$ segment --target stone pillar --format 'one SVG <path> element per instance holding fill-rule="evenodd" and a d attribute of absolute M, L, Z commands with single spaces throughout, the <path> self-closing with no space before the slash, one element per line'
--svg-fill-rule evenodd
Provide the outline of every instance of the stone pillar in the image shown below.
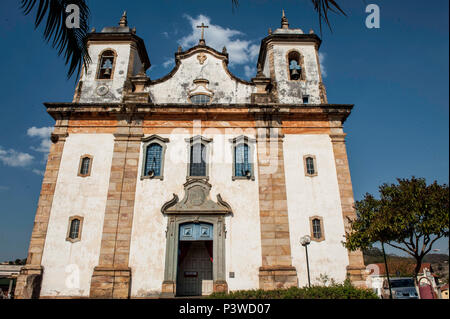
<path fill-rule="evenodd" d="M 356 218 L 356 213 L 354 207 L 354 198 L 346 148 L 345 139 L 346 134 L 342 133 L 342 124 L 340 121 L 337 128 L 332 128 L 332 134 L 330 134 L 334 154 L 341 204 L 345 230 L 346 232 L 350 229 L 349 220 Z M 349 264 L 347 267 L 347 276 L 355 286 L 365 287 L 365 267 L 362 252 L 359 250 L 355 251 L 348 251 L 349 260 Z"/>
<path fill-rule="evenodd" d="M 61 159 L 67 134 L 68 119 L 60 119 L 56 122 L 54 131 L 51 136 L 52 143 L 48 157 L 46 169 L 44 176 L 32 233 L 29 248 L 26 264 L 21 270 L 16 282 L 15 295 L 15 299 L 20 299 L 39 298 L 40 291 L 43 272 L 44 270 L 41 264 L 52 204 L 58 176 Z"/>
<path fill-rule="evenodd" d="M 296 269 L 292 265 L 290 238 L 284 166 L 283 143 L 283 139 L 280 128 L 272 127 L 270 123 L 267 128 L 263 128 L 265 121 L 257 121 L 257 144 L 258 165 L 259 173 L 259 192 L 260 214 L 262 265 L 259 270 L 259 278 L 260 288 L 267 290 L 281 288 L 287 288 L 293 286 L 298 286 L 298 281 Z"/>
<path fill-rule="evenodd" d="M 142 135 L 142 120 L 132 120 L 120 118 L 115 138 L 113 155 L 104 221 L 99 263 L 94 269 L 91 282 L 90 293 L 90 298 L 129 298 L 131 283 L 131 270 L 128 266 L 136 187 L 138 172 L 138 164 Z"/>

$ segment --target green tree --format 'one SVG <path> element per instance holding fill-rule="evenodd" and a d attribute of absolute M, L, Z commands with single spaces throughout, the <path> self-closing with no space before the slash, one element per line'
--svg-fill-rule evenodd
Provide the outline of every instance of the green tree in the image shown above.
<path fill-rule="evenodd" d="M 35 28 L 38 28 L 45 18 L 44 39 L 48 42 L 52 42 L 52 47 L 58 49 L 58 55 L 64 54 L 65 64 L 69 65 L 68 74 L 69 79 L 77 70 L 77 78 L 81 70 L 82 64 L 87 67 L 91 60 L 88 53 L 86 45 L 86 37 L 89 31 L 89 20 L 90 12 L 87 4 L 87 0 L 21 0 L 21 7 L 25 15 L 30 14 L 36 6 Z M 331 29 L 328 16 L 328 12 L 340 13 L 345 15 L 345 13 L 340 7 L 335 0 L 310 0 L 319 18 L 320 29 L 322 32 L 322 22 L 325 22 Z M 80 28 L 67 28 L 65 22 L 67 17 L 66 8 L 71 4 L 77 5 L 80 10 Z M 231 0 L 233 11 L 239 4 L 239 0 Z"/>
<path fill-rule="evenodd" d="M 430 252 L 434 243 L 441 238 L 449 236 L 449 190 L 447 184 L 439 185 L 436 181 L 428 186 L 425 179 L 412 177 L 411 179 L 397 179 L 398 184 L 384 184 L 379 187 L 380 200 L 367 193 L 364 199 L 355 203 L 357 218 L 350 222 L 352 228 L 346 235 L 346 240 L 344 244 L 349 250 L 367 249 L 377 242 L 384 243 L 401 250 L 413 257 L 416 262 L 414 277 L 418 276 L 424 256 Z"/>

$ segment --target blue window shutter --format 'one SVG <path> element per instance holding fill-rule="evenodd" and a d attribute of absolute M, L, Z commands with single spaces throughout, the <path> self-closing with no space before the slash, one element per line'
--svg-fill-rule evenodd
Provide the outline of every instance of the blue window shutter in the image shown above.
<path fill-rule="evenodd" d="M 205 223 L 197 223 L 199 224 L 192 223 L 189 223 L 180 225 L 179 232 L 179 241 L 190 241 L 209 240 L 213 240 L 213 225 Z"/>
<path fill-rule="evenodd" d="M 156 176 L 161 176 L 161 172 L 162 150 L 162 146 L 156 143 L 153 143 L 148 146 L 146 150 L 146 154 L 145 171 L 144 176 L 148 176 L 150 171 L 153 171 L 155 177 Z"/>

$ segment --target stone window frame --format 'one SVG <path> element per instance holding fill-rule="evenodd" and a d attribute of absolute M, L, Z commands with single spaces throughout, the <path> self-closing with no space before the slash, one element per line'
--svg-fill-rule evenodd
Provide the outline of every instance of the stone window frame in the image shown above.
<path fill-rule="evenodd" d="M 68 227 L 66 237 L 66 241 L 73 243 L 77 242 L 81 240 L 82 230 L 83 226 L 84 218 L 83 216 L 76 215 L 74 216 L 70 216 L 69 219 Z M 71 238 L 70 235 L 71 227 L 73 220 L 75 220 L 76 219 L 80 221 L 80 224 L 77 238 Z"/>
<path fill-rule="evenodd" d="M 98 64 L 95 79 L 97 81 L 112 81 L 114 78 L 115 69 L 118 55 L 116 51 L 117 50 L 115 50 L 111 48 L 106 48 L 99 53 L 98 58 Z M 111 71 L 111 77 L 108 79 L 100 79 L 99 77 L 101 69 L 101 61 L 103 54 L 107 51 L 112 51 L 114 55 L 114 59 Z"/>
<path fill-rule="evenodd" d="M 147 137 L 142 138 L 143 145 L 142 146 L 142 154 L 141 175 L 141 180 L 148 179 L 158 179 L 162 181 L 164 178 L 164 170 L 165 154 L 167 147 L 167 143 L 171 142 L 168 138 L 164 138 L 157 135 L 152 135 Z M 162 146 L 161 157 L 161 165 L 160 172 L 161 172 L 160 176 L 154 176 L 152 177 L 145 174 L 145 168 L 147 152 L 147 148 L 153 143 L 156 143 Z"/>
<path fill-rule="evenodd" d="M 305 68 L 304 57 L 300 50 L 296 49 L 292 49 L 288 51 L 287 50 L 286 57 L 287 76 L 287 80 L 289 81 L 296 82 L 306 82 L 306 73 Z M 290 70 L 289 55 L 293 52 L 295 52 L 299 54 L 299 64 L 301 68 L 301 71 L 300 78 L 296 80 L 292 80 L 290 77 Z"/>
<path fill-rule="evenodd" d="M 78 171 L 77 175 L 80 177 L 87 177 L 91 176 L 91 172 L 93 164 L 93 156 L 89 154 L 83 154 L 85 155 L 81 155 L 80 158 L 79 164 Z M 89 158 L 90 160 L 88 172 L 87 174 L 82 174 L 81 172 L 83 160 L 84 159 L 86 158 Z"/>
<path fill-rule="evenodd" d="M 199 105 L 211 105 L 213 101 L 214 92 L 207 87 L 209 85 L 209 81 L 205 79 L 196 79 L 192 82 L 196 85 L 196 87 L 188 92 L 188 99 L 189 103 L 194 104 L 192 100 L 191 99 L 193 96 L 202 95 L 208 96 L 210 99 L 208 103 L 203 103 Z M 208 92 L 194 92 L 201 86 Z"/>
<path fill-rule="evenodd" d="M 323 217 L 315 215 L 316 216 L 313 216 L 309 217 L 310 225 L 310 236 L 312 241 L 320 242 L 325 240 L 325 234 L 324 226 Z M 321 236 L 320 238 L 316 238 L 314 235 L 313 222 L 315 220 L 319 220 L 320 222 L 321 232 Z"/>
<path fill-rule="evenodd" d="M 316 156 L 311 154 L 307 154 L 303 156 L 303 157 L 304 170 L 305 176 L 309 177 L 313 177 L 318 176 L 318 170 L 317 165 Z M 313 159 L 314 169 L 315 170 L 314 174 L 309 174 L 307 168 L 307 164 L 306 160 L 307 158 L 311 158 Z"/>
<path fill-rule="evenodd" d="M 210 145 L 213 141 L 212 137 L 211 139 L 198 135 L 193 137 L 184 139 L 188 143 L 188 147 L 187 168 L 187 179 L 204 179 L 209 180 L 209 174 L 210 172 L 209 167 L 210 163 L 211 149 Z M 206 166 L 206 175 L 204 176 L 190 176 L 190 166 L 191 150 L 192 146 L 196 143 L 200 143 L 203 144 L 206 148 L 206 160 L 205 158 Z"/>
<path fill-rule="evenodd" d="M 255 161 L 255 149 L 256 139 L 251 138 L 242 135 L 235 138 L 229 140 L 232 145 L 232 154 L 233 158 L 232 171 L 232 180 L 250 180 L 254 181 L 255 179 L 255 171 L 254 167 Z M 251 174 L 250 178 L 249 178 L 245 176 L 235 176 L 236 155 L 235 151 L 237 146 L 241 144 L 245 144 L 248 145 L 249 149 L 249 158 L 251 170 Z"/>

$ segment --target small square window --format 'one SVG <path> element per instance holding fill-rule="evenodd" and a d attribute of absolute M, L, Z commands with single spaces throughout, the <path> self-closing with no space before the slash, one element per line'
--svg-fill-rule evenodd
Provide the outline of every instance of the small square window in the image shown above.
<path fill-rule="evenodd" d="M 303 102 L 303 104 L 309 104 L 309 96 L 303 96 L 302 100 Z"/>

